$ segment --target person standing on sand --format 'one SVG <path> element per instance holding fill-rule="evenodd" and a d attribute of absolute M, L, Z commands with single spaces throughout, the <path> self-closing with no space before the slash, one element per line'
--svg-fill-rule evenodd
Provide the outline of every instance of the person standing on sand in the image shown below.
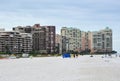
<path fill-rule="evenodd" d="M 76 55 L 74 53 L 73 55 L 74 59 Z"/>
<path fill-rule="evenodd" d="M 76 54 L 76 58 L 78 58 L 78 54 Z"/>

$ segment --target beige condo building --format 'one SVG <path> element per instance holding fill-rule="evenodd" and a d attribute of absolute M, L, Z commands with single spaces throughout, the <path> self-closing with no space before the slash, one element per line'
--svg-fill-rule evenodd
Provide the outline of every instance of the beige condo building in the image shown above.
<path fill-rule="evenodd" d="M 107 27 L 104 29 L 99 31 L 95 31 L 91 33 L 91 52 L 111 52 L 112 50 L 112 29 L 111 29 Z"/>
<path fill-rule="evenodd" d="M 66 53 L 68 51 L 78 51 L 78 53 L 81 49 L 81 30 L 80 30 L 76 28 L 71 28 L 73 27 L 70 28 L 66 27 L 62 27 L 61 31 L 62 41 L 62 47 L 64 47 L 63 51 L 65 48 Z"/>
<path fill-rule="evenodd" d="M 62 40 L 62 36 L 58 34 L 56 34 L 55 41 L 55 46 L 56 50 L 55 48 L 56 53 L 57 53 L 61 54 L 62 52 L 62 42 L 61 44 Z"/>

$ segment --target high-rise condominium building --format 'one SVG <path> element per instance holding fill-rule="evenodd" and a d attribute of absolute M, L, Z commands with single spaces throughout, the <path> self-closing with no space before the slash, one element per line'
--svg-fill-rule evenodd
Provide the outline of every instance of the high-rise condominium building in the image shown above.
<path fill-rule="evenodd" d="M 14 31 L 18 31 L 22 33 L 31 33 L 32 35 L 32 46 L 33 44 L 32 49 L 33 51 L 37 51 L 43 53 L 53 53 L 55 50 L 55 26 L 40 26 L 40 24 L 36 24 L 32 26 L 20 27 L 22 26 L 14 27 L 13 29 Z"/>
<path fill-rule="evenodd" d="M 91 48 L 91 32 L 90 31 L 86 32 L 82 31 L 81 42 L 82 40 L 81 47 L 81 51 L 90 50 Z"/>
<path fill-rule="evenodd" d="M 90 53 L 101 52 L 111 52 L 112 50 L 112 30 L 107 27 L 105 29 L 98 31 L 90 32 L 89 30 L 88 32 L 80 31 L 81 30 L 74 28 L 70 28 L 64 27 L 61 29 L 62 43 L 62 52 L 65 51 L 65 52 L 69 50 L 81 52 L 82 51 L 89 50 L 92 52 Z"/>
<path fill-rule="evenodd" d="M 20 53 L 22 49 L 21 43 L 22 45 L 22 39 L 20 34 L 18 33 L 20 32 L 6 31 L 0 31 L 0 52 L 11 53 Z"/>
<path fill-rule="evenodd" d="M 56 39 L 55 44 L 55 46 L 56 50 L 55 48 L 56 53 L 57 53 L 61 54 L 62 52 L 62 43 L 61 45 L 62 40 L 62 36 L 58 34 L 56 34 L 55 41 Z"/>
<path fill-rule="evenodd" d="M 33 42 L 33 50 L 39 51 L 43 53 L 51 53 L 55 52 L 55 26 L 41 26 L 38 24 L 36 24 L 33 26 L 34 28 L 33 32 L 32 30 Z"/>
<path fill-rule="evenodd" d="M 32 50 L 32 35 L 29 33 L 20 33 L 20 34 L 22 38 L 22 42 L 21 47 L 22 45 L 22 51 L 20 52 L 25 53 L 30 53 Z"/>
<path fill-rule="evenodd" d="M 91 38 L 91 48 L 92 52 L 111 52 L 112 50 L 112 30 L 107 27 L 105 27 L 107 28 L 99 31 L 93 32 L 92 31 Z"/>
<path fill-rule="evenodd" d="M 41 52 L 45 52 L 46 54 L 46 35 L 45 28 L 38 26 L 36 28 L 36 25 L 34 25 L 34 30 L 32 32 L 32 37 L 33 43 L 32 41 L 33 45 L 33 50 L 36 51 Z"/>
<path fill-rule="evenodd" d="M 42 26 L 45 27 L 46 31 L 46 45 L 47 53 L 53 53 L 55 50 L 55 41 L 56 31 L 55 33 L 56 29 L 55 31 L 55 26 Z"/>
<path fill-rule="evenodd" d="M 78 51 L 78 53 L 81 49 L 81 30 L 80 30 L 76 28 L 72 28 L 62 27 L 61 31 L 62 41 L 62 46 L 64 47 L 63 50 L 67 51 L 65 52 L 70 51 Z"/>

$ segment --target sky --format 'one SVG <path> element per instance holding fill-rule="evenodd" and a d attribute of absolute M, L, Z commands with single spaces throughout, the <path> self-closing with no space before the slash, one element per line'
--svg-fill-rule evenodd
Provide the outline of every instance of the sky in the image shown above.
<path fill-rule="evenodd" d="M 83 31 L 98 31 L 107 27 L 111 28 L 113 31 L 113 50 L 115 50 L 119 52 L 120 53 L 120 30 L 120 15 L 119 17 L 120 11 L 120 0 L 0 0 L 0 28 L 5 28 L 5 30 L 12 30 L 13 27 L 18 26 L 34 25 L 34 24 L 38 23 L 42 25 L 52 25 L 56 26 L 56 33 L 60 34 L 60 31 L 61 27 L 73 27 L 78 28 Z"/>

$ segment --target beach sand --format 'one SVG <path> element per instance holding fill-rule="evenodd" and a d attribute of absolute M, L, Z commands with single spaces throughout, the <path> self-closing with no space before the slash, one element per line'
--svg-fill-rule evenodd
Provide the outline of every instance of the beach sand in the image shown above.
<path fill-rule="evenodd" d="M 83 55 L 85 56 L 80 56 L 77 58 L 71 58 L 53 57 L 43 57 L 35 58 L 33 57 L 32 59 L 30 58 L 9 59 L 4 59 L 0 60 L 0 81 L 120 81 L 120 59 L 118 56 L 117 58 L 113 56 L 112 58 L 108 57 L 109 58 L 100 58 L 103 56 L 98 55 L 91 57 L 89 56 L 91 55 Z"/>

